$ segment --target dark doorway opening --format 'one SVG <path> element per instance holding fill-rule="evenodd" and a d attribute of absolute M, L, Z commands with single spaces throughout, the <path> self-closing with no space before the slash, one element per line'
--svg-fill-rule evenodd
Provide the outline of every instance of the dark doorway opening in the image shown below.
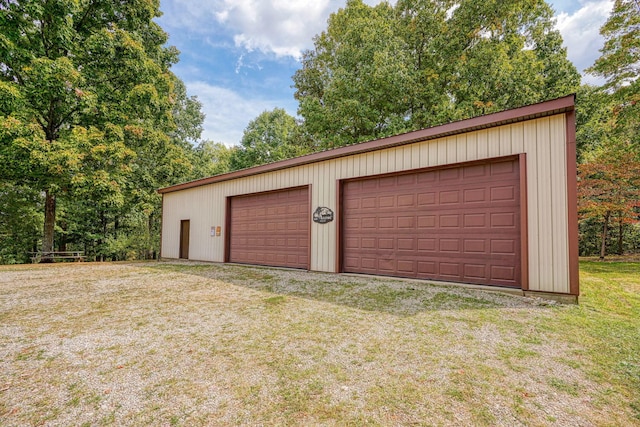
<path fill-rule="evenodd" d="M 190 225 L 190 220 L 181 220 L 180 227 L 180 243 L 179 258 L 184 259 L 189 259 L 189 247 Z"/>

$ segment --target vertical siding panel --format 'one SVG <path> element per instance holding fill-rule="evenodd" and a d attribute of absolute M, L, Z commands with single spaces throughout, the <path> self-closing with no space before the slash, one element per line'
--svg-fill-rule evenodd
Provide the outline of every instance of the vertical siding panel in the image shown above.
<path fill-rule="evenodd" d="M 483 130 L 476 133 L 478 159 L 483 159 L 489 157 L 488 144 L 489 144 L 488 139 L 488 134 L 486 130 Z"/>
<path fill-rule="evenodd" d="M 554 238 L 552 225 L 553 219 L 551 216 L 553 208 L 552 197 L 551 169 L 550 165 L 552 161 L 550 147 L 550 125 L 549 118 L 543 118 L 536 121 L 537 129 L 537 152 L 538 162 L 537 166 L 538 172 L 538 209 L 539 225 L 540 259 L 540 285 L 542 291 L 552 292 L 554 288 L 553 275 L 553 261 L 555 257 L 553 243 Z"/>
<path fill-rule="evenodd" d="M 496 157 L 500 156 L 500 131 L 494 128 L 487 131 L 487 141 L 488 157 Z"/>
<path fill-rule="evenodd" d="M 381 156 L 380 152 L 376 151 L 375 151 L 371 154 L 373 161 L 373 166 L 372 173 L 375 174 L 379 174 L 380 172 L 380 156 Z"/>
<path fill-rule="evenodd" d="M 215 236 L 211 237 L 210 233 L 211 227 L 216 227 L 216 216 L 214 212 L 213 193 L 213 186 L 203 186 L 202 189 L 204 204 L 204 211 L 206 214 L 206 223 L 204 224 L 203 235 L 206 236 L 206 243 L 203 248 L 203 255 L 205 260 L 213 260 L 215 248 L 217 242 Z"/>
<path fill-rule="evenodd" d="M 429 163 L 429 153 L 428 142 L 423 142 L 419 144 L 420 150 L 420 167 L 424 167 L 428 165 Z"/>
<path fill-rule="evenodd" d="M 225 225 L 226 205 L 221 186 L 210 186 L 212 194 L 212 205 L 214 212 L 214 219 L 216 223 L 215 225 L 221 227 L 221 235 L 216 238 L 216 243 L 214 253 L 212 256 L 212 260 L 219 262 L 224 262 L 224 244 L 227 231 Z"/>
<path fill-rule="evenodd" d="M 335 267 L 336 235 L 336 220 L 326 224 L 325 225 L 325 253 L 326 253 L 323 271 L 329 272 L 333 272 Z M 331 162 L 328 179 L 326 180 L 327 190 L 326 206 L 330 208 L 335 214 L 337 206 L 336 205 L 336 166 L 334 162 Z"/>
<path fill-rule="evenodd" d="M 300 179 L 300 167 L 296 167 L 291 170 L 291 176 L 296 185 L 301 185 L 303 184 Z"/>
<path fill-rule="evenodd" d="M 321 261 L 322 253 L 321 249 L 322 245 L 321 241 L 322 237 L 317 223 L 312 222 L 310 223 L 311 229 L 311 240 L 310 244 L 312 257 L 311 262 L 311 269 L 315 271 L 319 271 L 321 267 L 322 259 Z M 311 210 L 315 209 L 319 204 L 322 199 L 324 189 L 321 183 L 320 167 L 318 163 L 316 163 L 311 166 L 312 172 L 312 198 Z"/>
<path fill-rule="evenodd" d="M 302 167 L 295 168 L 294 178 L 295 176 L 296 185 L 303 185 L 307 183 L 303 181 L 302 176 Z"/>
<path fill-rule="evenodd" d="M 342 159 L 343 163 L 342 164 L 342 174 L 341 178 L 344 179 L 350 176 L 351 172 L 351 159 L 347 157 L 346 157 Z"/>
<path fill-rule="evenodd" d="M 438 142 L 437 140 L 435 141 L 431 141 L 427 142 L 428 146 L 428 166 L 434 166 L 438 164 L 439 156 Z"/>
<path fill-rule="evenodd" d="M 205 187 L 201 187 L 203 202 L 203 206 L 205 215 L 205 222 L 203 225 L 203 236 L 205 236 L 206 241 L 202 248 L 202 255 L 204 260 L 211 260 L 212 256 L 213 248 L 214 243 L 215 245 L 215 236 L 213 237 L 210 236 L 210 227 L 214 226 L 213 221 L 211 197 L 211 193 L 208 186 L 203 186 Z"/>
<path fill-rule="evenodd" d="M 389 153 L 388 155 L 389 150 L 384 150 L 380 152 L 380 173 L 385 173 L 389 171 L 389 164 L 388 159 Z"/>
<path fill-rule="evenodd" d="M 323 206 L 326 188 L 324 182 L 326 178 L 326 168 L 321 167 L 321 164 L 316 163 L 314 166 L 314 181 L 313 185 L 315 196 L 312 201 L 311 210 L 315 210 L 318 206 Z M 309 225 L 314 228 L 316 232 L 314 241 L 312 243 L 316 251 L 316 262 L 315 271 L 322 271 L 325 259 L 324 246 L 325 248 L 325 241 L 324 229 L 312 221 Z"/>
<path fill-rule="evenodd" d="M 500 140 L 500 155 L 503 156 L 513 154 L 512 147 L 512 138 L 510 126 L 503 126 L 499 128 Z"/>
<path fill-rule="evenodd" d="M 394 172 L 396 169 L 396 153 L 394 148 L 393 148 L 386 150 L 387 154 L 387 172 Z"/>
<path fill-rule="evenodd" d="M 317 177 L 314 185 L 320 188 L 318 201 L 310 207 L 312 210 L 320 206 L 326 206 L 325 201 L 327 198 L 326 171 L 325 165 L 321 163 L 316 163 Z M 326 245 L 326 229 L 317 223 L 317 239 L 318 261 L 317 270 L 323 271 L 326 260 L 326 255 L 325 251 Z"/>
<path fill-rule="evenodd" d="M 308 185 L 310 182 L 309 178 L 308 180 L 308 176 L 307 172 L 308 168 L 306 165 L 299 168 L 299 176 L 300 184 L 303 185 Z"/>
<path fill-rule="evenodd" d="M 550 118 L 550 128 L 551 157 L 552 161 L 551 168 L 551 176 L 553 195 L 551 216 L 553 220 L 552 230 L 554 249 L 554 285 L 553 292 L 569 293 L 569 257 L 568 242 L 564 236 L 568 236 L 567 178 L 566 165 L 566 123 L 564 115 L 558 115 Z"/>
<path fill-rule="evenodd" d="M 519 154 L 524 152 L 524 123 L 518 123 L 509 126 L 511 131 L 512 151 L 513 154 Z"/>
<path fill-rule="evenodd" d="M 351 168 L 350 177 L 354 177 L 360 175 L 359 160 L 359 156 L 353 156 L 349 159 L 351 159 Z"/>
<path fill-rule="evenodd" d="M 526 123 L 524 127 L 523 140 L 524 150 L 527 154 L 527 184 L 528 210 L 527 214 L 528 218 L 529 254 L 529 286 L 530 290 L 540 290 L 540 270 L 541 266 L 540 259 L 540 242 L 538 209 L 538 159 L 536 150 L 537 140 L 537 130 L 535 121 L 531 121 Z"/>
<path fill-rule="evenodd" d="M 312 206 L 312 210 L 320 206 L 327 206 L 328 192 L 328 182 L 330 175 L 330 165 L 325 165 L 319 164 L 319 178 L 317 185 L 322 188 L 321 197 L 318 203 Z M 325 265 L 326 267 L 328 253 L 327 250 L 327 240 L 328 236 L 327 229 L 324 225 L 318 225 L 318 252 L 319 256 L 318 269 L 321 271 L 325 271 Z"/>
<path fill-rule="evenodd" d="M 450 137 L 446 138 L 446 163 L 456 163 L 457 161 L 457 150 L 456 137 L 454 136 L 455 137 Z"/>
<path fill-rule="evenodd" d="M 262 174 L 257 176 L 257 180 L 261 181 L 265 181 L 265 179 L 267 183 L 266 188 L 267 192 L 278 188 L 278 173 L 273 173 Z M 250 188 L 249 192 L 254 192 L 252 182 L 251 184 L 252 178 L 246 178 L 248 188 Z"/>
<path fill-rule="evenodd" d="M 411 153 L 411 167 L 412 169 L 416 169 L 420 167 L 421 163 L 421 158 L 420 153 L 421 155 L 420 147 L 418 143 L 417 143 L 410 145 Z"/>
<path fill-rule="evenodd" d="M 220 218 L 216 203 L 215 202 L 219 193 L 214 186 L 209 185 L 204 187 L 207 199 L 206 208 L 210 218 L 207 231 L 209 232 L 209 242 L 206 249 L 206 260 L 217 261 L 218 241 L 222 239 L 222 237 L 210 237 L 210 227 L 222 226 L 223 224 L 219 222 Z"/>
<path fill-rule="evenodd" d="M 410 145 L 406 145 L 398 148 L 403 152 L 403 170 L 407 170 L 411 169 L 412 165 L 412 160 L 411 156 L 412 152 L 411 147 Z"/>
<path fill-rule="evenodd" d="M 467 150 L 467 138 L 466 134 L 461 134 L 463 135 L 458 135 L 456 138 L 457 152 L 457 162 L 461 162 L 469 160 Z"/>
<path fill-rule="evenodd" d="M 275 184 L 276 182 L 274 189 L 279 189 L 283 188 L 283 183 L 284 183 L 282 171 L 278 171 L 274 173 L 275 177 Z"/>
<path fill-rule="evenodd" d="M 466 141 L 466 160 L 474 160 L 478 159 L 477 137 L 477 133 L 473 133 L 467 134 Z"/>
<path fill-rule="evenodd" d="M 397 147 L 393 150 L 395 154 L 395 166 L 394 171 L 399 171 L 404 169 L 404 157 L 402 151 L 398 148 Z"/>
<path fill-rule="evenodd" d="M 390 150 L 386 150 L 387 154 L 387 170 L 388 172 L 392 172 L 396 170 L 396 163 L 395 150 L 393 149 L 388 149 Z"/>
<path fill-rule="evenodd" d="M 363 155 L 366 163 L 366 174 L 371 176 L 374 172 L 374 170 L 373 153 L 367 153 Z"/>
<path fill-rule="evenodd" d="M 446 138 L 442 138 L 437 140 L 437 160 L 436 165 L 442 165 L 447 163 L 447 142 Z"/>

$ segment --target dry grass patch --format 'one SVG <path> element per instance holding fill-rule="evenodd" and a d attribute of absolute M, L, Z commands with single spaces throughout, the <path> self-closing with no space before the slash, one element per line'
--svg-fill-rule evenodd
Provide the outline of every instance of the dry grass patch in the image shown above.
<path fill-rule="evenodd" d="M 583 278 L 584 302 L 579 306 L 562 306 L 535 299 L 419 283 L 250 267 L 189 263 L 153 263 L 145 264 L 77 264 L 0 268 L 0 425 L 330 425 L 626 425 L 639 424 L 635 378 L 637 365 L 630 352 L 640 346 L 632 332 L 639 305 L 637 294 L 625 289 L 639 285 L 632 274 L 617 281 L 600 271 Z M 590 298 L 603 284 L 619 293 L 627 292 L 628 309 L 605 295 Z M 610 341 L 594 329 L 593 312 L 604 326 L 618 335 Z M 626 346 L 624 350 L 603 349 L 602 345 Z"/>

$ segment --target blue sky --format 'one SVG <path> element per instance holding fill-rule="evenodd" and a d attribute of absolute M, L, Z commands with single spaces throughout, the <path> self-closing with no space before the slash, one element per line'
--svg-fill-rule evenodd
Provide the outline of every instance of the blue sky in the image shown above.
<path fill-rule="evenodd" d="M 164 15 L 157 21 L 170 36 L 169 43 L 181 50 L 180 61 L 172 70 L 185 82 L 189 95 L 196 95 L 203 105 L 203 111 L 206 115 L 202 138 L 231 145 L 238 143 L 248 123 L 264 111 L 277 107 L 284 108 L 291 115 L 296 115 L 297 103 L 293 97 L 292 76 L 300 66 L 299 59 L 302 51 L 313 47 L 312 37 L 325 29 L 328 15 L 344 5 L 346 0 L 198 0 L 161 0 L 161 9 Z M 599 28 L 605 21 L 612 7 L 613 0 L 548 0 L 556 12 L 557 27 L 562 34 L 569 57 L 580 71 L 590 66 L 597 57 L 603 42 L 599 34 Z M 583 76 L 583 82 L 600 83 L 591 76 Z M 369 4 L 377 4 L 380 0 L 364 0 Z"/>

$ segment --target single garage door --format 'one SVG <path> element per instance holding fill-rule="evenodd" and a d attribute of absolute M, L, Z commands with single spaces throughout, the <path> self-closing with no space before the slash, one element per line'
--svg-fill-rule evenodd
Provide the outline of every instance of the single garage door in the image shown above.
<path fill-rule="evenodd" d="M 232 197 L 230 203 L 229 260 L 230 262 L 309 269 L 309 234 L 310 230 L 309 197 L 309 187 L 299 187 L 285 190 Z"/>
<path fill-rule="evenodd" d="M 346 181 L 342 188 L 343 211 L 342 234 L 343 238 L 342 259 L 343 271 L 348 272 L 450 281 L 467 283 L 521 287 L 520 236 L 520 211 L 519 168 L 517 158 L 454 167 Z"/>

